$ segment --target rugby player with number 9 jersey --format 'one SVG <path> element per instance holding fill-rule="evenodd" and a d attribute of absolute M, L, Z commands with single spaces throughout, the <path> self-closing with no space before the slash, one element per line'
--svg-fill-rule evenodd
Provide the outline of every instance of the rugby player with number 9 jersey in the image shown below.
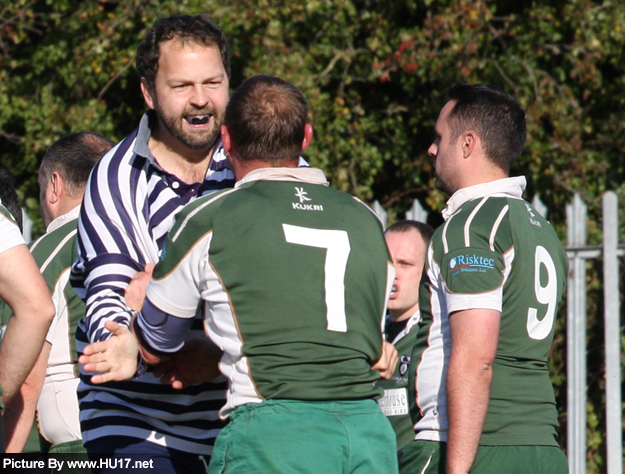
<path fill-rule="evenodd" d="M 547 356 L 553 340 L 556 311 L 565 289 L 568 267 L 567 255 L 553 228 L 522 196 L 526 183 L 525 177 L 509 177 L 509 167 L 522 153 L 526 136 L 525 113 L 516 100 L 504 92 L 492 86 L 461 84 L 450 89 L 449 100 L 442 110 L 436 125 L 436 137 L 428 152 L 434 159 L 437 187 L 451 196 L 443 213 L 445 222 L 433 236 L 426 262 L 426 274 L 420 292 L 421 325 L 413 352 L 412 395 L 422 416 L 415 424 L 416 439 L 405 448 L 399 467 L 402 473 L 470 473 L 566 474 L 567 460 L 556 439 L 557 409 L 547 366 Z"/>

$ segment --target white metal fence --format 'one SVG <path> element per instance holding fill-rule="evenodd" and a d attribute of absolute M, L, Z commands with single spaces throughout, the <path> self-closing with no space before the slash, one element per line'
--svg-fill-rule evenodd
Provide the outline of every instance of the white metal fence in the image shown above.
<path fill-rule="evenodd" d="M 625 256 L 625 245 L 618 244 L 618 200 L 614 191 L 603 194 L 603 244 L 599 246 L 588 246 L 586 242 L 587 216 L 587 207 L 577 193 L 567 208 L 567 252 L 570 263 L 567 296 L 567 449 L 570 474 L 587 474 L 587 420 L 586 413 L 587 393 L 586 300 L 586 260 L 603 258 L 604 311 L 605 342 L 606 414 L 607 474 L 623 474 L 623 448 L 622 435 L 623 429 L 621 387 L 621 324 L 619 274 L 619 257 Z M 406 214 L 406 218 L 426 222 L 428 213 L 416 199 Z M 383 222 L 387 222 L 387 214 L 377 200 L 372 207 Z M 531 204 L 547 219 L 547 207 L 536 197 Z"/>

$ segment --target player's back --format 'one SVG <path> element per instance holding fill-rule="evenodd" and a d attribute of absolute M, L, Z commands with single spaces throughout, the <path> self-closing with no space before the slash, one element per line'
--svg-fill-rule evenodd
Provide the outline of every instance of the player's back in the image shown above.
<path fill-rule="evenodd" d="M 388 256 L 380 223 L 368 208 L 351 196 L 324 186 L 302 182 L 256 181 L 227 196 L 215 219 L 209 259 L 227 290 L 243 344 L 243 351 L 249 362 L 250 377 L 262 398 L 288 398 L 306 400 L 333 400 L 370 398 L 379 391 L 371 385 L 378 375 L 369 368 L 381 355 L 381 323 L 386 296 Z"/>
<path fill-rule="evenodd" d="M 366 205 L 349 195 L 322 185 L 316 170 L 298 170 L 294 177 L 283 171 L 280 179 L 257 179 L 230 190 L 200 199 L 181 212 L 165 246 L 162 264 L 157 265 L 154 276 L 166 293 L 171 284 L 183 288 L 188 280 L 197 278 L 197 287 L 188 288 L 192 292 L 199 292 L 206 303 L 206 328 L 209 335 L 225 352 L 220 367 L 231 383 L 229 408 L 265 399 L 324 400 L 357 400 L 377 397 L 381 391 L 373 385 L 379 374 L 369 368 L 381 357 L 382 342 L 381 327 L 386 300 L 393 275 L 379 220 Z M 194 297 L 170 309 L 174 315 L 195 313 Z M 156 289 L 150 296 L 156 304 L 170 305 Z M 180 271 L 177 261 L 190 266 L 188 271 Z"/>

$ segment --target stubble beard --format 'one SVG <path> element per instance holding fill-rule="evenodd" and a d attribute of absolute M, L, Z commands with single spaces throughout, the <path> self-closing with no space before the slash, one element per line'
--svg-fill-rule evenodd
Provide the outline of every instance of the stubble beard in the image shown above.
<path fill-rule="evenodd" d="M 449 193 L 447 191 L 447 189 L 443 181 L 437 176 L 436 175 L 434 185 L 436 189 L 445 193 Z"/>
<path fill-rule="evenodd" d="M 434 164 L 435 179 L 435 183 L 434 184 L 435 188 L 451 196 L 453 193 L 450 188 L 449 183 L 442 179 L 436 171 L 436 161 Z"/>
<path fill-rule="evenodd" d="M 220 134 L 220 129 L 223 122 L 223 112 L 217 111 L 213 106 L 207 106 L 201 109 L 194 108 L 186 109 L 182 115 L 176 117 L 164 114 L 157 101 L 155 101 L 155 111 L 159 121 L 173 138 L 188 148 L 194 150 L 210 149 L 214 146 Z M 204 115 L 211 114 L 212 127 L 204 130 L 186 131 L 183 126 L 184 117 L 191 115 Z"/>

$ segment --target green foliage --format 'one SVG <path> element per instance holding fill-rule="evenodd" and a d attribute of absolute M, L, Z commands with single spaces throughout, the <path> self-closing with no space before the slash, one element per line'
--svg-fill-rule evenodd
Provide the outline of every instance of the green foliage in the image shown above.
<path fill-rule="evenodd" d="M 64 134 L 91 129 L 118 141 L 136 126 L 144 108 L 134 64 L 135 47 L 158 16 L 205 13 L 224 29 L 233 51 L 232 88 L 256 73 L 278 74 L 303 89 L 309 101 L 316 136 L 306 155 L 311 163 L 325 170 L 334 187 L 353 193 L 368 202 L 378 199 L 389 213 L 390 221 L 400 218 L 415 198 L 434 211 L 443 209 L 446 196 L 434 189 L 431 159 L 427 153 L 438 112 L 445 102 L 446 89 L 458 82 L 492 83 L 516 95 L 527 111 L 528 144 L 514 172 L 528 177 L 528 198 L 539 193 L 562 239 L 565 235 L 565 206 L 577 191 L 589 206 L 589 242 L 601 242 L 601 195 L 613 189 L 625 203 L 625 63 L 623 55 L 625 38 L 625 11 L 619 1 L 547 0 L 541 2 L 450 0 L 235 0 L 226 3 L 213 0 L 13 0 L 0 7 L 0 162 L 15 174 L 21 199 L 33 218 L 38 216 L 36 173 L 45 149 Z M 566 402 L 564 337 L 557 337 L 551 368 L 559 402 Z M 599 471 L 604 470 L 604 440 L 599 428 L 589 438 L 589 468 Z M 589 341 L 598 341 L 602 308 L 589 299 Z M 590 389 L 599 391 L 602 378 L 601 354 L 590 352 Z M 589 402 L 590 421 L 604 427 L 601 396 L 592 393 Z M 589 271 L 592 298 L 600 298 L 596 268 Z M 441 221 L 434 216 L 430 223 L 436 225 Z"/>

